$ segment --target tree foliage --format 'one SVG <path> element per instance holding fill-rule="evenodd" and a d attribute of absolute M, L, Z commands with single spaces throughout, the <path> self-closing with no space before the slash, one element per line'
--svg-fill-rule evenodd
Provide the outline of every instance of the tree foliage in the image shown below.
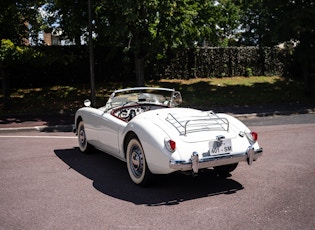
<path fill-rule="evenodd" d="M 273 0 L 238 0 L 237 3 L 241 8 L 242 16 L 241 25 L 243 30 L 241 35 L 240 44 L 266 46 L 272 46 L 281 43 L 288 45 L 297 44 L 297 47 L 295 48 L 294 57 L 296 65 L 294 73 L 300 77 L 304 78 L 305 92 L 306 95 L 311 95 L 311 87 L 314 83 L 315 55 L 314 49 L 315 35 L 314 24 L 315 26 L 315 4 L 313 0 L 291 0 L 287 1 Z"/>
<path fill-rule="evenodd" d="M 7 0 L 0 0 L 0 39 L 9 39 L 16 44 L 28 44 L 29 38 L 37 44 L 38 38 L 38 33 L 42 28 L 45 22 L 43 20 L 39 8 L 50 0 L 21 0 L 17 1 Z"/>
<path fill-rule="evenodd" d="M 22 62 L 38 55 L 32 49 L 24 46 L 30 44 L 30 41 L 36 43 L 38 42 L 38 33 L 44 23 L 41 16 L 39 9 L 46 1 L 36 0 L 21 0 L 17 1 L 7 0 L 0 0 L 0 38 L 1 42 L 0 47 L 0 76 L 2 88 L 4 107 L 8 109 L 10 98 L 9 75 L 6 71 L 7 64 L 17 61 L 21 63 Z"/>
<path fill-rule="evenodd" d="M 238 7 L 229 0 L 218 1 L 210 0 L 173 0 L 169 1 L 159 0 L 109 0 L 107 1 L 95 1 L 95 32 L 97 35 L 97 42 L 100 44 L 110 44 L 114 46 L 119 46 L 126 50 L 134 53 L 136 64 L 136 72 L 140 72 L 140 82 L 143 77 L 143 63 L 145 59 L 151 56 L 158 58 L 165 57 L 169 50 L 191 47 L 197 44 L 202 44 L 205 40 L 212 45 L 222 45 L 227 35 L 231 35 L 238 25 Z M 137 65 L 141 66 L 137 70 Z"/>
<path fill-rule="evenodd" d="M 241 43 L 246 44 L 253 45 L 257 44 L 267 46 L 273 45 L 292 40 L 302 41 L 306 39 L 314 42 L 315 4 L 313 0 L 298 0 L 296 1 L 292 0 L 288 1 L 272 0 L 238 0 L 236 4 L 240 6 L 242 14 L 241 26 L 243 31 Z"/>
<path fill-rule="evenodd" d="M 67 38 L 71 40 L 74 40 L 76 45 L 81 45 L 81 36 L 87 32 L 88 14 L 87 4 L 87 0 L 81 1 L 83 0 L 54 0 L 54 5 L 49 9 L 53 14 L 55 11 L 57 18 L 57 22 L 58 26 L 62 29 L 63 33 L 63 38 Z"/>
<path fill-rule="evenodd" d="M 158 51 L 170 49 L 185 48 L 207 41 L 213 46 L 220 45 L 220 42 L 233 33 L 238 26 L 239 16 L 239 11 L 236 5 L 232 1 L 226 0 L 222 1 L 204 0 L 173 0 L 169 1 L 157 0 L 111 0 L 107 1 L 95 1 L 95 22 L 96 26 L 95 31 L 98 36 L 97 40 L 101 43 L 110 43 L 114 45 L 120 45 L 128 49 L 133 49 L 140 53 L 146 54 Z"/>
<path fill-rule="evenodd" d="M 314 1 L 310 0 L 292 0 L 286 1 L 272 0 L 136 0 L 91 0 L 93 4 L 93 35 L 96 46 L 110 46 L 133 54 L 138 80 L 143 82 L 144 78 L 143 70 L 145 61 L 152 61 L 165 58 L 174 50 L 181 50 L 192 47 L 206 45 L 210 46 L 223 47 L 234 45 L 245 45 L 272 46 L 283 42 L 298 41 L 297 59 L 302 65 L 307 78 L 307 72 L 314 60 L 314 23 L 315 18 Z M 33 43 L 38 44 L 38 30 L 51 30 L 55 27 L 62 28 L 64 38 L 75 41 L 75 45 L 81 45 L 83 35 L 87 33 L 88 17 L 88 0 L 19 0 L 15 1 L 7 0 L 0 0 L 0 39 L 9 39 L 16 44 L 20 45 L 23 39 L 33 37 Z"/>
<path fill-rule="evenodd" d="M 9 81 L 10 77 L 8 73 L 5 71 L 8 66 L 13 63 L 18 63 L 20 64 L 27 61 L 34 60 L 35 58 L 40 56 L 40 53 L 29 47 L 25 46 L 18 46 L 14 44 L 11 40 L 7 39 L 3 39 L 1 40 L 0 49 L 0 76 L 2 88 L 3 96 L 3 100 L 4 106 L 7 110 L 8 109 L 10 104 L 10 92 Z"/>

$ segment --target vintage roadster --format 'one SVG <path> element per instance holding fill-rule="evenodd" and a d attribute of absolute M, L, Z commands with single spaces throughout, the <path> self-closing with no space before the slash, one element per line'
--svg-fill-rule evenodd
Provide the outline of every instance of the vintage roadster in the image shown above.
<path fill-rule="evenodd" d="M 226 176 L 237 167 L 238 163 L 243 161 L 251 165 L 263 152 L 257 141 L 258 135 L 237 119 L 224 113 L 217 114 L 212 111 L 203 111 L 195 109 L 177 107 L 182 101 L 180 92 L 167 88 L 139 87 L 116 90 L 112 93 L 105 106 L 98 108 L 93 108 L 89 100 L 85 100 L 85 107 L 79 109 L 75 115 L 75 131 L 78 137 L 79 148 L 83 152 L 87 152 L 94 148 L 98 149 L 126 162 L 129 175 L 132 181 L 136 184 L 144 186 L 150 183 L 154 174 L 167 174 L 177 171 L 195 174 L 204 169 L 213 168 L 218 175 Z"/>

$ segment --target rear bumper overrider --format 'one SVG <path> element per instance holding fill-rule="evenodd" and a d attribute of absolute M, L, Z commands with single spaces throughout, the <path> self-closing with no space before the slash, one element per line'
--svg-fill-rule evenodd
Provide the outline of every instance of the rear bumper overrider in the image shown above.
<path fill-rule="evenodd" d="M 186 161 L 170 160 L 169 164 L 169 168 L 177 170 L 186 171 L 192 170 L 194 173 L 198 173 L 199 168 L 200 169 L 209 168 L 217 166 L 226 165 L 232 164 L 244 161 L 251 165 L 253 161 L 257 160 L 262 154 L 264 149 L 260 148 L 255 150 L 252 146 L 250 146 L 245 153 L 238 154 L 220 155 L 199 159 L 199 155 L 197 152 L 193 152 L 189 161 Z"/>

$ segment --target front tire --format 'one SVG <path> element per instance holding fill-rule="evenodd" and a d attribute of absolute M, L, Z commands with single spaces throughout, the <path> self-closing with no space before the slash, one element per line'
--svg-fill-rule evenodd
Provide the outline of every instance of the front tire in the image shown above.
<path fill-rule="evenodd" d="M 145 186 L 149 185 L 151 181 L 153 176 L 148 167 L 146 161 L 145 155 L 141 144 L 137 137 L 133 137 L 129 142 L 127 148 L 126 156 L 128 173 L 132 181 L 136 184 L 141 186 Z"/>
<path fill-rule="evenodd" d="M 78 142 L 80 151 L 84 153 L 88 153 L 92 148 L 92 146 L 88 143 L 85 130 L 84 126 L 84 122 L 82 121 L 80 121 L 78 127 Z"/>

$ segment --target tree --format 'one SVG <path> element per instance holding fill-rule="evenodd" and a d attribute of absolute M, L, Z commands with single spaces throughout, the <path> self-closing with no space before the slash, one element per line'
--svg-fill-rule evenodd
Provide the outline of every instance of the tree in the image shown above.
<path fill-rule="evenodd" d="M 268 21 L 269 21 L 271 16 L 269 11 L 262 0 L 240 0 L 235 3 L 240 5 L 241 11 L 241 25 L 240 29 L 241 31 L 241 35 L 239 43 L 243 45 L 257 45 L 261 46 L 271 42 L 268 32 L 270 30 Z"/>
<path fill-rule="evenodd" d="M 216 18 L 218 19 L 215 23 L 217 30 L 216 36 L 212 42 L 215 46 L 225 47 L 231 45 L 235 44 L 235 40 L 238 38 L 240 22 L 240 8 L 236 3 L 235 5 L 235 1 L 225 0 L 220 0 L 222 1 L 217 1 L 216 9 L 214 9 L 214 12 L 218 11 L 217 12 Z M 208 15 L 212 15 L 210 11 Z"/>
<path fill-rule="evenodd" d="M 0 77 L 2 85 L 2 91 L 4 95 L 4 107 L 8 109 L 10 98 L 9 77 L 5 70 L 7 65 L 17 60 L 21 61 L 34 56 L 30 53 L 31 49 L 24 46 L 30 45 L 30 41 L 37 43 L 38 37 L 38 32 L 42 24 L 41 21 L 41 16 L 38 9 L 46 1 L 34 0 L 21 0 L 19 1 L 3 0 L 0 3 L 0 42 L 1 40 L 0 49 Z"/>
<path fill-rule="evenodd" d="M 298 41 L 298 46 L 297 46 L 295 55 L 297 63 L 299 63 L 302 73 L 301 75 L 304 80 L 304 90 L 306 96 L 311 96 L 312 92 L 312 88 L 314 81 L 314 75 L 312 76 L 312 70 L 314 71 L 315 54 L 314 50 L 315 42 L 315 33 L 314 29 L 315 21 L 315 5 L 314 1 L 310 0 L 301 0 L 299 1 L 288 1 L 282 2 L 277 5 L 276 6 L 274 2 L 270 1 L 270 6 L 274 13 L 275 18 L 278 23 L 271 24 L 271 32 L 274 36 L 276 40 L 281 42 L 290 41 Z"/>
<path fill-rule="evenodd" d="M 4 107 L 5 109 L 9 109 L 10 105 L 10 95 L 9 78 L 9 74 L 5 72 L 6 67 L 16 62 L 21 63 L 28 61 L 26 60 L 34 59 L 40 55 L 41 54 L 30 47 L 26 46 L 18 46 L 14 44 L 11 40 L 7 39 L 2 39 L 1 41 L 0 52 L 0 75 L 2 84 L 3 98 Z"/>
<path fill-rule="evenodd" d="M 314 45 L 315 38 L 314 34 L 315 16 L 315 6 L 314 1 L 310 0 L 285 1 L 275 0 L 255 0 L 251 1 L 247 0 L 239 0 L 237 4 L 241 5 L 242 13 L 242 28 L 243 30 L 241 42 L 242 44 L 251 45 L 270 46 L 285 42 L 297 41 L 298 45 L 296 49 L 296 61 L 300 64 L 303 74 L 302 73 L 305 83 L 305 94 L 310 96 L 312 83 L 311 71 L 313 67 L 311 63 L 314 63 Z"/>
<path fill-rule="evenodd" d="M 169 1 L 159 0 L 109 0 L 95 2 L 95 32 L 99 43 L 111 44 L 114 46 L 119 46 L 134 53 L 137 84 L 144 85 L 144 64 L 146 59 L 150 56 L 165 55 L 169 49 L 181 49 L 194 46 L 197 42 L 209 41 L 214 45 L 220 44 L 220 38 L 223 38 L 237 27 L 238 12 L 237 7 L 232 1 L 228 0 L 219 1 L 211 0 L 173 0 Z"/>
<path fill-rule="evenodd" d="M 18 44 L 23 44 L 27 45 L 30 37 L 35 43 L 38 41 L 38 33 L 41 29 L 42 23 L 41 15 L 38 9 L 47 2 L 50 0 L 21 0 L 17 1 L 7 0 L 1 0 L 0 5 L 0 39 L 10 39 L 13 43 Z"/>
<path fill-rule="evenodd" d="M 62 29 L 63 33 L 63 37 L 68 38 L 71 40 L 74 39 L 76 45 L 81 45 L 81 36 L 85 33 L 87 33 L 88 13 L 88 5 L 87 0 L 55 0 L 53 5 L 50 9 L 51 12 L 57 12 L 56 15 L 58 26 Z"/>

